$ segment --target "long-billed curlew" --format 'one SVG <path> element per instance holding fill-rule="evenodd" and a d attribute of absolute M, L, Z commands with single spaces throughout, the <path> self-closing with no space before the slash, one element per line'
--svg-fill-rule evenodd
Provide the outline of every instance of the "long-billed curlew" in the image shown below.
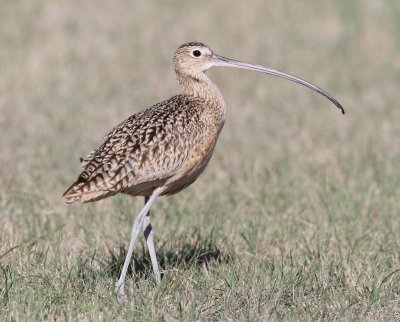
<path fill-rule="evenodd" d="M 305 86 L 323 95 L 333 103 L 344 113 L 344 109 L 337 100 L 320 88 L 306 81 L 283 72 L 226 58 L 216 54 L 206 45 L 196 42 L 182 44 L 175 53 L 173 61 L 177 78 L 183 89 L 183 93 L 155 105 L 126 119 L 105 136 L 100 147 L 93 151 L 81 162 L 83 170 L 76 181 L 66 191 L 63 196 L 67 204 L 77 201 L 87 203 L 120 193 L 145 197 L 145 205 L 136 217 L 133 224 L 130 243 L 120 278 L 115 285 L 117 294 L 123 293 L 125 277 L 138 234 L 143 229 L 150 255 L 156 281 L 160 282 L 160 274 L 153 241 L 153 233 L 148 212 L 158 196 L 175 194 L 193 183 L 203 171 L 211 157 L 219 135 L 225 121 L 226 105 L 219 90 L 204 72 L 213 66 L 233 67 L 252 70 L 285 78 Z"/>

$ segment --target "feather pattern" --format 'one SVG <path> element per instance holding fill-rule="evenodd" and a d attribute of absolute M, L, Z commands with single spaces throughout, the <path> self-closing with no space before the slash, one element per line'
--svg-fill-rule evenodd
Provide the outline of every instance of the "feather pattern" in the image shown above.
<path fill-rule="evenodd" d="M 70 203 L 77 201 L 87 202 L 97 200 L 120 192 L 135 195 L 147 195 L 156 188 L 165 184 L 183 170 L 190 172 L 191 169 L 185 169 L 185 163 L 199 153 L 198 145 L 207 141 L 207 137 L 214 132 L 219 133 L 222 124 L 217 127 L 211 124 L 207 107 L 210 103 L 200 97 L 195 97 L 188 95 L 177 95 L 142 112 L 133 115 L 118 125 L 108 134 L 104 138 L 100 147 L 91 152 L 82 162 L 83 170 L 76 181 L 64 194 L 65 202 Z M 215 145 L 216 140 L 212 140 L 210 147 L 205 147 L 207 151 Z M 172 193 L 166 188 L 164 194 Z"/>

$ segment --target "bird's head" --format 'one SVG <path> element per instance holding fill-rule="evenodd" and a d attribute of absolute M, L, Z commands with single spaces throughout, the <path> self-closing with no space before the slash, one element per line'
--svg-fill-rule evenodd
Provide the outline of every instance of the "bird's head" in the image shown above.
<path fill-rule="evenodd" d="M 179 79 L 180 77 L 193 79 L 196 81 L 200 81 L 207 77 L 202 73 L 212 67 L 230 67 L 250 70 L 272 75 L 287 79 L 307 87 L 317 92 L 325 97 L 329 100 L 341 110 L 343 114 L 345 113 L 343 108 L 339 102 L 324 90 L 313 84 L 300 78 L 278 70 L 258 65 L 251 64 L 228 58 L 215 54 L 209 47 L 202 43 L 196 42 L 190 42 L 182 45 L 177 49 L 173 58 L 174 67 Z"/>
<path fill-rule="evenodd" d="M 214 62 L 213 58 L 214 54 L 210 48 L 204 44 L 197 42 L 190 42 L 182 45 L 177 49 L 174 55 L 173 59 L 175 71 L 179 74 L 188 75 L 186 76 L 196 77 L 198 74 L 203 72 L 214 66 Z"/>

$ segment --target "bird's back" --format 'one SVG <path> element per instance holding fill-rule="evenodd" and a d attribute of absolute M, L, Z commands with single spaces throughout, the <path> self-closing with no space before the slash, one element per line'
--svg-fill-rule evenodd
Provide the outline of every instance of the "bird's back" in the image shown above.
<path fill-rule="evenodd" d="M 82 162 L 83 170 L 76 181 L 63 195 L 66 203 L 71 203 L 76 201 L 87 202 L 98 200 L 120 192 L 136 195 L 148 196 L 157 187 L 166 186 L 165 194 L 175 193 L 194 181 L 203 170 L 210 157 L 223 122 L 215 125 L 215 120 L 209 121 L 210 116 L 205 112 L 210 110 L 204 107 L 210 103 L 202 99 L 185 95 L 178 95 L 157 104 L 142 112 L 133 115 L 118 125 L 108 134 L 104 138 L 100 147 L 90 153 Z M 201 163 L 202 157 L 205 162 L 203 167 Z"/>

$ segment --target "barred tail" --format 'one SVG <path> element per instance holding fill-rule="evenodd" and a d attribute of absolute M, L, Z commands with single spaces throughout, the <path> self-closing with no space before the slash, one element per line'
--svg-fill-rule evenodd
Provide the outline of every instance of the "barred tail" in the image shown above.
<path fill-rule="evenodd" d="M 67 205 L 77 201 L 81 201 L 82 192 L 83 192 L 81 188 L 85 184 L 85 180 L 81 177 L 79 177 L 71 186 L 67 188 L 67 190 L 63 193 L 62 197 Z"/>
<path fill-rule="evenodd" d="M 62 197 L 67 205 L 78 201 L 84 203 L 95 201 L 108 197 L 117 193 L 117 191 L 113 191 L 93 189 L 95 186 L 93 180 L 87 181 L 83 177 L 79 177 L 64 193 Z"/>

